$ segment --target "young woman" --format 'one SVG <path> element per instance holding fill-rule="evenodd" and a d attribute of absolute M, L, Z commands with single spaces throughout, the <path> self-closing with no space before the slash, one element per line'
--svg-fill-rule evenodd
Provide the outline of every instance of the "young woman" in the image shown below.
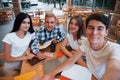
<path fill-rule="evenodd" d="M 82 44 L 82 40 L 85 39 L 84 28 L 84 24 L 81 17 L 79 16 L 75 16 L 71 18 L 69 23 L 68 26 L 68 32 L 67 36 L 62 43 L 61 49 L 65 54 L 66 55 L 69 57 L 73 56 L 74 52 L 73 54 L 73 51 L 78 50 L 81 44 Z M 72 50 L 69 50 L 70 49 Z"/>
<path fill-rule="evenodd" d="M 30 34 L 34 32 L 31 19 L 29 15 L 26 14 L 21 12 L 21 13 L 18 14 L 14 22 L 14 25 L 12 31 L 6 35 L 2 41 L 4 42 L 4 60 L 5 58 L 4 67 L 4 71 L 6 76 L 13 76 L 18 74 L 20 70 L 21 66 L 21 61 L 24 60 L 33 58 L 35 56 L 32 54 L 28 54 L 29 48 L 28 49 L 29 45 L 29 44 L 32 38 L 32 34 Z"/>

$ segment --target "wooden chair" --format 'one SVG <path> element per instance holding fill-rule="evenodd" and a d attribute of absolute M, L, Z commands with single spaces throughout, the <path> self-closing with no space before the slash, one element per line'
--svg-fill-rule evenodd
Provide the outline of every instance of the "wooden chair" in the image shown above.
<path fill-rule="evenodd" d="M 56 16 L 57 20 L 57 25 L 59 26 L 60 25 L 64 25 L 62 26 L 67 27 L 67 15 L 58 15 Z"/>
<path fill-rule="evenodd" d="M 35 31 L 39 29 L 41 25 L 41 22 L 40 17 L 31 17 L 32 21 L 32 24 L 35 29 Z"/>
<path fill-rule="evenodd" d="M 117 40 L 107 37 L 105 37 L 106 40 L 117 43 Z"/>
<path fill-rule="evenodd" d="M 36 8 L 35 11 L 35 16 L 40 16 L 42 14 L 41 9 L 42 8 Z"/>
<path fill-rule="evenodd" d="M 120 38 L 120 20 L 117 21 L 117 22 L 115 34 L 116 35 L 116 39 Z"/>
<path fill-rule="evenodd" d="M 0 53 L 0 59 L 3 58 L 3 53 Z"/>
<path fill-rule="evenodd" d="M 63 5 L 62 10 L 64 13 L 64 14 L 68 14 L 66 15 L 71 16 L 72 10 L 73 7 L 71 6 L 64 6 Z"/>

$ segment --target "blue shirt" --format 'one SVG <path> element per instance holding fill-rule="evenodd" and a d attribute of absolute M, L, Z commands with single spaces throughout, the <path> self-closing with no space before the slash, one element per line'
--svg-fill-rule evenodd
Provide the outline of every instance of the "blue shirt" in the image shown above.
<path fill-rule="evenodd" d="M 47 31 L 45 27 L 43 25 L 37 32 L 36 30 L 35 37 L 35 38 L 32 44 L 31 45 L 31 49 L 33 52 L 33 53 L 37 54 L 39 51 L 39 49 L 37 45 L 40 43 L 43 43 L 52 39 L 52 38 L 56 38 L 57 42 L 63 41 L 66 36 L 66 35 L 65 31 L 57 27 L 54 27 L 52 31 L 51 32 Z"/>

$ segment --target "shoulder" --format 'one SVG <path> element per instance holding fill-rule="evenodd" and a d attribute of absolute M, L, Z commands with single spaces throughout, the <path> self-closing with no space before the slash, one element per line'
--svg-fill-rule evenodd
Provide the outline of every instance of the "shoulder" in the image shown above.
<path fill-rule="evenodd" d="M 37 32 L 40 32 L 45 30 L 45 27 L 43 26 L 41 26 Z"/>
<path fill-rule="evenodd" d="M 69 37 L 73 35 L 69 33 L 68 34 L 67 32 L 67 37 Z"/>
<path fill-rule="evenodd" d="M 110 52 L 111 54 L 111 58 L 114 58 L 120 60 L 120 45 L 117 43 L 112 42 L 108 41 L 107 42 L 104 48 L 106 51 L 106 52 Z"/>
<path fill-rule="evenodd" d="M 111 49 L 120 49 L 120 44 L 108 41 L 107 42 L 105 46 L 106 47 L 110 48 Z"/>
<path fill-rule="evenodd" d="M 16 32 L 14 32 L 6 34 L 5 38 L 12 38 L 16 36 L 15 33 Z"/>
<path fill-rule="evenodd" d="M 15 32 L 10 33 L 6 34 L 6 36 L 4 37 L 2 41 L 10 44 L 11 40 L 15 39 L 16 37 Z"/>

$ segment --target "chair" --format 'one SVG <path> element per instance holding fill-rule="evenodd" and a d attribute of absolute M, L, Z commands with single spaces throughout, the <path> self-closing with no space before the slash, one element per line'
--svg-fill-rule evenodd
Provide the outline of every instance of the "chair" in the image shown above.
<path fill-rule="evenodd" d="M 116 39 L 120 38 L 120 20 L 117 21 L 117 22 L 115 34 L 116 35 Z"/>
<path fill-rule="evenodd" d="M 67 14 L 69 16 L 71 16 L 72 11 L 71 13 L 73 7 L 71 6 L 64 6 L 63 5 L 62 10 L 64 13 L 65 14 Z"/>
<path fill-rule="evenodd" d="M 57 25 L 59 25 L 57 26 L 62 25 L 66 28 L 67 28 L 67 15 L 58 15 L 56 16 L 57 20 Z"/>
<path fill-rule="evenodd" d="M 117 40 L 107 37 L 105 37 L 106 40 L 117 43 Z"/>
<path fill-rule="evenodd" d="M 38 30 L 41 25 L 41 22 L 40 17 L 31 17 L 32 20 L 32 24 L 35 29 L 35 31 Z"/>
<path fill-rule="evenodd" d="M 0 59 L 3 58 L 3 53 L 0 53 Z"/>
<path fill-rule="evenodd" d="M 42 14 L 41 9 L 42 8 L 36 8 L 35 10 L 35 14 L 36 16 L 40 16 Z"/>

